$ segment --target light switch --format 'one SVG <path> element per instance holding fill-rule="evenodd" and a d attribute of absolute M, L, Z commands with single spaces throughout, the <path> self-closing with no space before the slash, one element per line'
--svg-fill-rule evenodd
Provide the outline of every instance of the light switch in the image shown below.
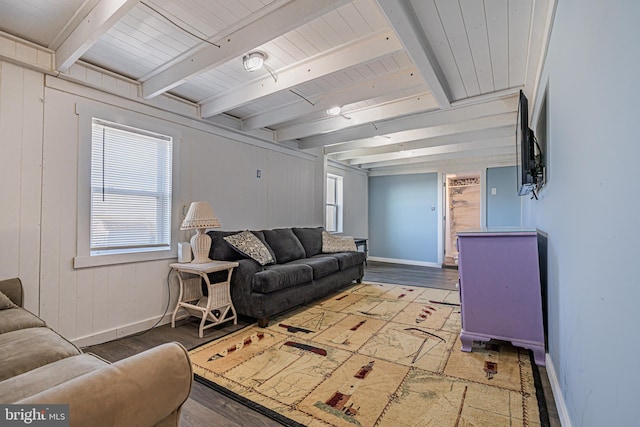
<path fill-rule="evenodd" d="M 495 195 L 497 194 L 497 190 L 494 186 L 494 188 L 491 188 L 491 195 Z"/>

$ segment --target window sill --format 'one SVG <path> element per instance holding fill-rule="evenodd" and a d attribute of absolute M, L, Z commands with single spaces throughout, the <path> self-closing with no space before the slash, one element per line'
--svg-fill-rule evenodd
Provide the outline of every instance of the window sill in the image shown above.
<path fill-rule="evenodd" d="M 74 269 L 79 269 L 93 267 L 131 263 L 176 258 L 177 256 L 177 250 L 162 250 L 160 251 L 150 251 L 130 253 L 107 254 L 88 256 L 78 256 L 74 257 Z"/>

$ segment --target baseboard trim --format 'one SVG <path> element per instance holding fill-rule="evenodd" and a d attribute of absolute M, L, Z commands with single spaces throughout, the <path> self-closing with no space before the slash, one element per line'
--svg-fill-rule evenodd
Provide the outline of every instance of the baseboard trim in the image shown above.
<path fill-rule="evenodd" d="M 380 257 L 368 256 L 367 260 L 375 261 L 380 262 L 384 262 L 397 264 L 421 266 L 432 267 L 440 268 L 443 267 L 439 264 L 434 262 L 429 262 L 409 260 L 398 259 L 386 258 Z"/>
<path fill-rule="evenodd" d="M 547 375 L 551 386 L 560 422 L 563 427 L 572 427 L 564 398 L 558 379 L 554 365 L 549 353 L 546 353 L 545 358 Z"/>
<path fill-rule="evenodd" d="M 144 331 L 153 327 L 163 325 L 171 322 L 172 313 L 168 313 L 163 316 L 159 316 L 134 323 L 129 324 L 92 334 L 70 340 L 74 344 L 80 348 L 100 344 Z"/>

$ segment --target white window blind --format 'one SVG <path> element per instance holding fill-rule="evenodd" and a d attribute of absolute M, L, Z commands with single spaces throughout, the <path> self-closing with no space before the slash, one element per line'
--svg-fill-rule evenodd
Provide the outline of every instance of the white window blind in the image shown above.
<path fill-rule="evenodd" d="M 172 137 L 124 126 L 94 118 L 92 122 L 90 248 L 92 255 L 150 250 L 165 250 L 170 247 L 171 237 L 172 173 Z"/>

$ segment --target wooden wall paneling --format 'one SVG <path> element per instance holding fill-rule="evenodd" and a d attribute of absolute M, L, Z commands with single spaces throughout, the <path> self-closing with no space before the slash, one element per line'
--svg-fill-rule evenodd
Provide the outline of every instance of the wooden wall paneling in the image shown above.
<path fill-rule="evenodd" d="M 368 237 L 368 176 L 364 173 L 348 171 L 345 175 L 344 190 L 344 234 L 356 237 Z"/>
<path fill-rule="evenodd" d="M 22 127 L 15 124 L 22 124 L 22 109 L 15 108 L 16 104 L 21 103 L 23 94 L 21 82 L 22 69 L 7 63 L 0 62 L 0 136 L 0 150 L 1 156 L 0 179 L 3 186 L 2 191 L 2 200 L 3 207 L 0 211 L 0 228 L 3 237 L 0 243 L 0 271 L 3 278 L 15 277 L 19 275 L 20 213 L 20 185 L 15 185 L 21 173 L 22 135 Z"/>
<path fill-rule="evenodd" d="M 48 205 L 43 207 L 43 218 L 49 219 L 49 212 L 54 211 L 55 222 L 51 222 L 47 243 L 43 240 L 43 250 L 47 250 L 50 256 L 54 250 L 59 255 L 57 277 L 51 273 L 49 280 L 43 282 L 43 286 L 59 286 L 58 317 L 58 331 L 63 335 L 73 338 L 77 336 L 78 318 L 78 299 L 77 286 L 86 286 L 77 282 L 77 273 L 73 268 L 72 261 L 76 253 L 77 215 L 78 125 L 78 117 L 74 111 L 74 102 L 70 95 L 45 89 L 46 105 L 45 128 L 50 131 L 45 133 L 44 148 L 45 152 L 44 161 L 45 185 L 42 192 L 47 194 Z"/>
<path fill-rule="evenodd" d="M 22 69 L 23 98 L 20 121 L 15 123 L 22 129 L 22 151 L 20 161 L 21 166 L 20 187 L 21 194 L 19 231 L 20 235 L 19 266 L 19 276 L 23 282 L 25 296 L 25 308 L 35 313 L 39 313 L 40 261 L 41 184 L 42 174 L 42 137 L 43 125 L 42 121 L 44 106 L 42 101 L 44 94 L 44 77 L 42 73 L 26 69 Z"/>
<path fill-rule="evenodd" d="M 312 161 L 301 159 L 284 154 L 272 152 L 267 152 L 268 164 L 267 215 L 268 221 L 267 228 L 287 227 L 300 225 L 304 225 L 313 215 L 313 191 L 308 191 L 313 185 L 314 166 Z"/>
<path fill-rule="evenodd" d="M 94 295 L 95 284 L 94 279 L 94 273 L 97 268 L 88 269 L 86 268 L 73 271 L 76 278 L 77 287 L 76 292 L 76 317 L 75 321 L 76 325 L 76 337 L 81 337 L 90 335 L 96 331 L 95 324 Z"/>
<path fill-rule="evenodd" d="M 92 330 L 90 333 L 94 333 L 107 330 L 113 325 L 110 322 L 110 313 L 112 309 L 109 303 L 110 283 L 110 279 L 109 266 L 104 266 L 91 269 L 92 277 L 92 285 L 93 289 L 92 294 L 91 308 L 93 317 Z"/>
<path fill-rule="evenodd" d="M 43 86 L 42 74 L 8 63 L 0 62 L 0 161 L 1 202 L 3 206 L 0 216 L 0 230 L 2 237 L 0 244 L 0 278 L 20 277 L 24 285 L 25 297 L 25 307 L 38 314 L 39 298 L 40 230 L 40 202 L 42 142 L 42 105 L 41 101 Z"/>
<path fill-rule="evenodd" d="M 108 299 L 105 303 L 109 309 L 108 317 L 108 325 L 109 335 L 112 339 L 119 336 L 115 327 L 117 325 L 125 323 L 123 320 L 125 318 L 128 307 L 122 304 L 121 300 L 123 297 L 128 298 L 128 290 L 125 284 L 125 264 L 117 264 L 115 265 L 108 266 Z"/>

